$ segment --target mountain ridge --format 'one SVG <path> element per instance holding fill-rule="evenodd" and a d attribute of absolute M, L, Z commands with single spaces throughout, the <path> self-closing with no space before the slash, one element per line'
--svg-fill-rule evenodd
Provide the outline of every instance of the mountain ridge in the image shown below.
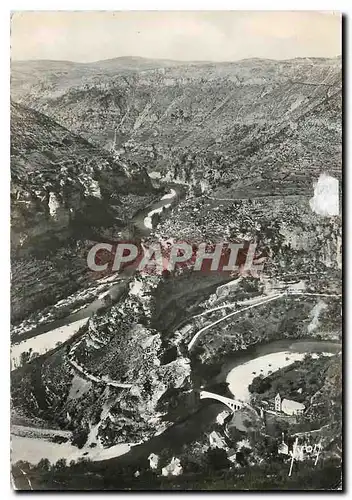
<path fill-rule="evenodd" d="M 150 171 L 158 171 L 172 180 L 183 179 L 190 175 L 194 177 L 192 184 L 202 181 L 226 187 L 231 183 L 241 188 L 240 178 L 245 179 L 255 166 L 266 175 L 271 169 L 269 165 L 291 172 L 296 179 L 300 166 L 320 168 L 317 163 L 331 164 L 331 174 L 338 174 L 341 157 L 339 142 L 341 135 L 341 66 L 340 59 L 320 59 L 315 65 L 311 60 L 271 61 L 257 59 L 228 64 L 187 65 L 102 76 L 71 82 L 67 88 L 58 79 L 30 89 L 29 94 L 21 97 L 32 107 L 56 119 L 62 124 L 102 148 L 109 149 L 114 146 L 117 156 L 124 161 L 137 160 Z M 254 177 L 250 193 L 258 184 Z M 314 177 L 313 171 L 309 179 L 309 190 Z M 265 152 L 270 156 L 267 160 L 262 160 Z"/>

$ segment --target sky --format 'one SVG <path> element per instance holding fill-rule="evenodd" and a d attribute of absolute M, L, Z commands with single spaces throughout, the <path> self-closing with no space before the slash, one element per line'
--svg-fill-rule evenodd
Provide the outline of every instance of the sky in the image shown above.
<path fill-rule="evenodd" d="M 310 11 L 274 11 L 270 12 L 248 11 L 67 11 L 19 11 L 12 14 L 11 23 L 11 56 L 13 60 L 43 59 L 64 60 L 79 62 L 89 62 L 123 56 L 134 56 L 180 60 L 232 61 L 252 57 L 278 59 L 288 59 L 296 57 L 334 57 L 341 54 L 341 18 L 339 13 Z"/>

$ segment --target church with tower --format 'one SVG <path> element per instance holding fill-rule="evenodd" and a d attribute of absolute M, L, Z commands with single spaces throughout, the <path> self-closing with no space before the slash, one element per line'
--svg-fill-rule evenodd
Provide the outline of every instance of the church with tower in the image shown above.
<path fill-rule="evenodd" d="M 275 405 L 275 411 L 280 412 L 282 412 L 288 415 L 300 415 L 304 413 L 305 407 L 306 406 L 301 403 L 297 402 L 293 400 L 287 399 L 282 399 L 279 393 L 276 396 L 274 401 Z"/>

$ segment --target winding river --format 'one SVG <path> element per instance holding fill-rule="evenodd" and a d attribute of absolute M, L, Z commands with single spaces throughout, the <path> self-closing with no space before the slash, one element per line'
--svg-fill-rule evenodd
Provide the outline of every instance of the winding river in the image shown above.
<path fill-rule="evenodd" d="M 38 438 L 29 438 L 16 435 L 12 437 L 12 461 L 25 460 L 36 463 L 42 458 L 46 458 L 55 463 L 60 457 L 70 460 L 85 456 L 93 461 L 98 461 L 112 459 L 125 464 L 133 464 L 137 467 L 139 462 L 147 458 L 150 453 L 157 453 L 166 448 L 171 448 L 175 454 L 181 451 L 183 445 L 193 441 L 200 437 L 210 423 L 214 422 L 218 414 L 226 408 L 221 403 L 207 399 L 195 413 L 191 413 L 186 419 L 170 427 L 161 434 L 143 443 L 134 445 L 128 443 L 124 443 L 105 449 L 98 447 L 93 449 L 86 446 L 80 450 L 69 443 L 60 444 L 46 441 Z M 308 353 L 323 353 L 327 355 L 337 354 L 341 349 L 341 343 L 326 341 L 285 339 L 255 346 L 245 351 L 238 351 L 228 355 L 218 375 L 208 381 L 209 387 L 216 383 L 228 381 L 230 390 L 237 397 L 247 399 L 249 395 L 248 386 L 256 376 L 260 374 L 261 370 L 274 371 L 304 357 Z"/>
<path fill-rule="evenodd" d="M 206 399 L 195 413 L 191 414 L 181 422 L 173 425 L 161 434 L 150 439 L 144 443 L 132 445 L 127 443 L 120 444 L 107 449 L 101 447 L 91 448 L 87 444 L 80 450 L 67 442 L 61 444 L 46 440 L 39 436 L 34 428 L 32 435 L 23 436 L 18 434 L 12 435 L 12 462 L 15 463 L 19 460 L 26 460 L 32 463 L 36 463 L 43 458 L 47 458 L 54 463 L 60 458 L 65 458 L 69 461 L 76 460 L 80 457 L 87 457 L 94 461 L 111 460 L 137 465 L 141 459 L 147 458 L 151 452 L 156 454 L 165 448 L 172 448 L 176 455 L 185 443 L 196 440 L 224 408 L 221 403 Z M 304 357 L 305 353 L 323 353 L 331 355 L 340 351 L 341 347 L 339 343 L 326 341 L 285 339 L 255 346 L 245 351 L 238 351 L 227 355 L 219 374 L 208 381 L 208 386 L 221 382 L 228 382 L 230 390 L 235 397 L 245 401 L 249 399 L 248 386 L 258 374 L 266 375 Z M 62 320 L 44 326 L 47 330 L 43 332 L 42 327 L 30 338 L 13 347 L 12 362 L 17 362 L 21 352 L 30 348 L 38 352 L 41 344 L 46 352 L 50 352 L 57 342 L 66 340 L 74 334 L 104 302 L 99 298 L 82 310 Z M 153 213 L 159 213 L 176 202 L 180 192 L 176 185 L 168 195 L 164 195 L 160 200 L 135 216 L 133 222 L 144 236 L 150 234 Z M 133 271 L 125 270 L 118 275 L 119 283 L 114 282 L 108 292 L 115 300 L 122 291 L 124 284 L 129 282 L 123 278 L 132 277 Z"/>
<path fill-rule="evenodd" d="M 255 346 L 245 351 L 238 351 L 228 355 L 220 372 L 217 376 L 208 381 L 209 388 L 216 383 L 228 381 L 233 390 L 238 391 L 248 392 L 248 386 L 257 374 L 250 373 L 244 379 L 243 372 L 248 373 L 248 363 L 255 361 L 256 370 L 263 366 L 273 362 L 277 355 L 284 360 L 282 366 L 289 365 L 285 357 L 290 357 L 290 362 L 303 358 L 306 353 L 324 353 L 330 355 L 338 353 L 341 349 L 341 343 L 326 341 L 285 339 Z M 170 427 L 161 434 L 152 438 L 146 442 L 132 447 L 128 452 L 114 459 L 116 463 L 138 465 L 141 461 L 146 459 L 151 453 L 157 454 L 166 448 L 171 448 L 175 456 L 182 451 L 183 445 L 201 438 L 208 426 L 216 420 L 217 415 L 227 408 L 222 403 L 208 399 L 202 402 L 198 411 L 192 413 L 184 420 Z M 282 362 L 278 361 L 276 366 L 278 370 Z"/>
<path fill-rule="evenodd" d="M 255 346 L 247 351 L 241 352 L 238 358 L 235 356 L 226 363 L 224 365 L 216 380 L 219 382 L 226 381 L 229 389 L 235 398 L 247 402 L 251 399 L 248 389 L 254 378 L 259 375 L 266 376 L 295 362 L 300 361 L 304 358 L 306 354 L 311 354 L 313 358 L 320 354 L 328 356 L 332 356 L 341 350 L 341 344 L 336 342 L 311 340 L 312 339 L 300 340 L 285 339 Z"/>
<path fill-rule="evenodd" d="M 92 460 L 104 460 L 124 454 L 132 447 L 128 444 L 121 444 L 105 449 L 101 447 L 91 448 L 85 447 L 81 450 L 67 442 L 59 444 L 43 438 L 39 435 L 41 430 L 33 428 L 32 432 L 27 430 L 27 436 L 17 432 L 14 428 L 11 438 L 11 459 L 13 464 L 20 460 L 24 460 L 35 464 L 43 458 L 47 458 L 53 463 L 62 458 L 69 460 L 76 460 L 81 457 L 86 457 Z M 40 326 L 23 335 L 24 340 L 11 346 L 11 369 L 14 370 L 19 367 L 22 352 L 32 351 L 41 355 L 50 353 L 57 347 L 58 343 L 63 343 L 70 340 L 88 321 L 91 316 L 106 303 L 103 297 L 98 297 L 87 306 L 66 317 Z M 139 212 L 133 218 L 131 223 L 138 231 L 141 238 L 148 236 L 153 228 L 152 223 L 152 216 L 175 204 L 185 192 L 181 185 L 170 186 L 170 192 L 162 196 L 162 198 L 150 206 Z M 108 294 L 113 301 L 117 301 L 123 294 L 127 287 L 129 279 L 135 272 L 135 268 L 131 266 L 125 268 L 122 272 L 108 278 L 107 281 L 112 279 L 112 285 L 108 292 L 104 293 L 105 298 Z M 51 430 L 53 437 L 61 431 Z"/>
<path fill-rule="evenodd" d="M 47 353 L 54 349 L 59 342 L 65 342 L 75 335 L 80 328 L 85 325 L 93 314 L 106 305 L 106 297 L 110 296 L 112 302 L 119 300 L 126 291 L 128 284 L 128 280 L 135 272 L 134 265 L 125 267 L 122 272 L 110 277 L 113 281 L 109 290 L 78 311 L 66 317 L 40 326 L 23 335 L 23 341 L 13 344 L 11 350 L 11 365 L 12 371 L 20 366 L 20 360 L 22 352 L 26 352 L 32 349 L 32 352 L 40 354 Z M 141 237 L 145 237 L 149 235 L 153 228 L 152 223 L 152 216 L 157 213 L 161 213 L 165 207 L 169 208 L 176 203 L 178 199 L 183 193 L 182 187 L 176 185 L 170 188 L 170 192 L 162 196 L 162 198 L 145 209 L 137 213 L 132 219 L 131 224 L 137 228 Z"/>

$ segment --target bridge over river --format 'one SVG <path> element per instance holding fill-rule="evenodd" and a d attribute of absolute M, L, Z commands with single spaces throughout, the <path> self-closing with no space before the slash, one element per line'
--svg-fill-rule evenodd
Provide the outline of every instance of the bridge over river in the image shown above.
<path fill-rule="evenodd" d="M 205 391 L 201 391 L 200 394 L 200 399 L 213 399 L 219 401 L 223 403 L 227 406 L 234 412 L 241 409 L 245 407 L 249 408 L 250 407 L 248 404 L 238 400 L 229 398 L 213 393 Z"/>

